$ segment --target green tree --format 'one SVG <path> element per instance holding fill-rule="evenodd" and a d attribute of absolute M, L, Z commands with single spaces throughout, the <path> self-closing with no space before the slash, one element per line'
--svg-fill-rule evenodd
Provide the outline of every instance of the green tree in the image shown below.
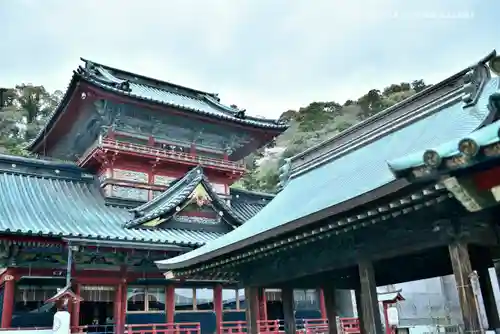
<path fill-rule="evenodd" d="M 62 98 L 62 91 L 57 91 L 50 93 L 42 86 L 37 86 L 29 84 L 21 84 L 13 88 L 7 89 L 3 94 L 3 105 L 0 109 L 0 145 L 7 153 L 19 155 L 28 154 L 22 150 L 22 147 L 37 134 L 46 122 L 47 118 L 60 102 Z"/>
<path fill-rule="evenodd" d="M 428 87 L 423 80 L 416 80 L 411 83 L 405 82 L 390 85 L 381 90 L 373 89 L 369 91 L 357 100 L 348 100 L 342 105 L 335 102 L 313 102 L 308 105 L 297 110 L 288 110 L 283 113 L 280 118 L 290 123 L 289 129 L 276 139 L 271 149 L 262 150 L 256 155 L 251 155 L 250 163 L 246 164 L 248 172 L 240 181 L 237 186 L 250 190 L 273 192 L 276 191 L 278 180 L 278 169 L 282 164 L 285 158 L 291 157 L 327 139 L 361 121 L 391 106 Z"/>

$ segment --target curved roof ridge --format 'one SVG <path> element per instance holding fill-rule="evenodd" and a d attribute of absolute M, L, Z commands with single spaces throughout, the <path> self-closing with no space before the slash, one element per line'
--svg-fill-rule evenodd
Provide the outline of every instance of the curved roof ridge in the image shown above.
<path fill-rule="evenodd" d="M 297 160 L 306 158 L 305 157 L 309 154 L 316 151 L 320 148 L 333 144 L 341 139 L 353 134 L 358 133 L 372 124 L 385 118 L 389 115 L 400 110 L 404 107 L 409 105 L 413 102 L 440 90 L 466 75 L 469 71 L 478 65 L 483 65 L 496 56 L 496 50 L 494 50 L 474 64 L 443 80 L 429 87 L 378 113 L 361 122 L 360 122 L 312 147 L 292 157 L 291 158 L 292 163 Z"/>
<path fill-rule="evenodd" d="M 135 73 L 120 69 L 100 63 L 89 60 L 82 57 L 79 59 L 85 63 L 85 64 L 90 63 L 101 67 L 105 69 L 131 76 L 148 81 L 152 81 L 152 82 L 174 87 L 185 90 L 194 94 L 200 94 L 212 96 L 217 98 L 218 93 L 211 93 L 181 85 L 175 84 L 171 82 L 166 81 L 150 77 Z"/>

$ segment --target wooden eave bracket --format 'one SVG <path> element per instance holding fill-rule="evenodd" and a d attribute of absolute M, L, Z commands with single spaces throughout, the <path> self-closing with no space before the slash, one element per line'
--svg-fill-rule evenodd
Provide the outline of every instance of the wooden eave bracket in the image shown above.
<path fill-rule="evenodd" d="M 489 191 L 479 191 L 471 178 L 465 177 L 446 177 L 440 181 L 451 194 L 464 206 L 467 211 L 472 212 L 477 212 L 494 205 L 497 203 L 493 194 Z"/>

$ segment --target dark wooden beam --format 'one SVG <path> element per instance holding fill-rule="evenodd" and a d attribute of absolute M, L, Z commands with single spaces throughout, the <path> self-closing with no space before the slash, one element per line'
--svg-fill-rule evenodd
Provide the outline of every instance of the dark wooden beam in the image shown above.
<path fill-rule="evenodd" d="M 469 276 L 472 272 L 472 267 L 469 255 L 467 243 L 460 241 L 456 241 L 449 245 L 450 258 L 457 286 L 464 326 L 464 333 L 481 333 L 481 328 L 478 316 L 478 312 L 476 300 L 472 287 Z"/>
<path fill-rule="evenodd" d="M 283 288 L 281 291 L 284 318 L 285 334 L 296 334 L 296 327 L 294 309 L 294 297 L 292 288 Z"/>
<path fill-rule="evenodd" d="M 258 321 L 258 314 L 259 308 L 258 302 L 257 294 L 258 296 L 258 288 L 254 287 L 246 287 L 245 290 L 246 312 L 247 326 L 247 332 L 250 334 L 259 334 Z"/>
<path fill-rule="evenodd" d="M 360 287 L 361 291 L 361 306 L 363 317 L 363 325 L 366 333 L 375 334 L 383 334 L 383 330 L 380 315 L 378 301 L 373 263 L 367 260 L 363 260 L 359 262 Z"/>
<path fill-rule="evenodd" d="M 489 273 L 487 266 L 486 268 L 481 269 L 478 274 L 481 291 L 481 294 L 483 298 L 485 311 L 488 321 L 489 329 L 493 330 L 500 327 L 500 319 L 497 307 L 493 290 L 492 282 Z"/>
<path fill-rule="evenodd" d="M 328 284 L 323 286 L 323 293 L 325 306 L 329 329 L 329 334 L 337 334 L 337 311 L 336 298 L 335 289 L 332 284 Z"/>

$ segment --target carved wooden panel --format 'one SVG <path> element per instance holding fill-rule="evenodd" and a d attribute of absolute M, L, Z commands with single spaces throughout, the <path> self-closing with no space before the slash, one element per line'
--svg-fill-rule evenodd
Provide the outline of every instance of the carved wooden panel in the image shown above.
<path fill-rule="evenodd" d="M 132 170 L 118 169 L 114 168 L 116 169 L 113 169 L 113 178 L 118 180 L 122 180 L 140 183 L 148 183 L 148 174 L 144 172 L 134 171 Z"/>
<path fill-rule="evenodd" d="M 113 197 L 133 200 L 146 201 L 148 200 L 148 196 L 149 190 L 145 189 L 131 187 L 127 187 L 115 185 L 106 185 L 104 188 L 104 192 L 107 197 Z"/>
<path fill-rule="evenodd" d="M 112 177 L 112 170 L 109 168 L 105 168 L 107 169 L 103 169 L 99 175 L 99 181 L 102 183 L 106 180 Z"/>
<path fill-rule="evenodd" d="M 158 175 L 154 175 L 154 184 L 157 185 L 167 186 L 172 182 L 176 179 L 175 178 L 170 176 Z"/>
<path fill-rule="evenodd" d="M 245 132 L 235 130 L 229 127 L 219 125 L 191 119 L 184 117 L 165 114 L 160 113 L 130 105 L 117 104 L 107 100 L 107 107 L 113 109 L 112 114 L 117 116 L 113 120 L 114 128 L 120 131 L 145 136 L 151 135 L 155 138 L 189 146 L 194 143 L 199 147 L 203 147 L 220 151 L 228 150 L 233 150 L 243 146 L 252 140 L 252 136 Z"/>

